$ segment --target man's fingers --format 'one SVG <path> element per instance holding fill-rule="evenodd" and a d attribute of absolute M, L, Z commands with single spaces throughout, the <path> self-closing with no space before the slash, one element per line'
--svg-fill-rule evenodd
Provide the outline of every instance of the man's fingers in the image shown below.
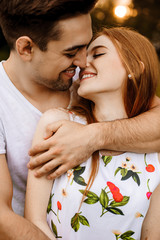
<path fill-rule="evenodd" d="M 45 128 L 44 139 L 47 139 L 51 137 L 61 126 L 64 121 L 62 120 L 63 121 L 58 121 L 47 125 L 46 130 Z"/>
<path fill-rule="evenodd" d="M 55 145 L 55 142 L 53 141 L 53 137 L 52 139 L 45 140 L 40 143 L 37 144 L 30 149 L 28 153 L 30 157 L 31 156 L 34 156 L 39 153 L 41 153 L 49 149 L 50 147 Z"/>
<path fill-rule="evenodd" d="M 29 153 L 28 151 L 29 156 L 34 156 L 39 153 L 47 150 L 48 148 L 48 143 L 44 141 L 32 147 L 29 151 Z"/>
<path fill-rule="evenodd" d="M 59 177 L 63 174 L 67 172 L 68 170 L 68 166 L 63 164 L 64 165 L 61 165 L 53 172 L 47 176 L 47 179 L 52 180 L 53 180 Z"/>
<path fill-rule="evenodd" d="M 35 171 L 34 175 L 37 177 L 41 177 L 45 175 L 50 173 L 51 171 L 53 172 L 60 163 L 59 164 L 59 159 L 58 161 L 53 159 L 51 161 L 47 163 L 43 166 L 37 170 Z"/>
<path fill-rule="evenodd" d="M 48 161 L 52 161 L 52 159 L 53 159 L 59 155 L 60 155 L 60 154 L 62 150 L 61 148 L 55 148 L 57 147 L 53 148 L 52 148 L 47 151 L 40 154 L 41 155 L 33 156 L 30 160 L 30 161 L 27 165 L 28 168 L 32 169 L 48 162 Z"/>
<path fill-rule="evenodd" d="M 51 159 L 51 156 L 48 155 L 48 152 L 46 152 L 42 153 L 42 154 L 31 158 L 28 164 L 27 165 L 28 168 L 32 169 L 41 165 L 47 162 Z M 52 154 L 52 158 L 54 157 Z"/>

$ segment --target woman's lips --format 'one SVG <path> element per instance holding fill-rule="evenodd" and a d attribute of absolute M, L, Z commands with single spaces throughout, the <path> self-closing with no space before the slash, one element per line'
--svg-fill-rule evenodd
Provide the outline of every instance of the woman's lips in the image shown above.
<path fill-rule="evenodd" d="M 91 78 L 97 75 L 95 73 L 87 72 L 82 72 L 80 75 L 80 81 L 82 81 L 86 79 Z"/>

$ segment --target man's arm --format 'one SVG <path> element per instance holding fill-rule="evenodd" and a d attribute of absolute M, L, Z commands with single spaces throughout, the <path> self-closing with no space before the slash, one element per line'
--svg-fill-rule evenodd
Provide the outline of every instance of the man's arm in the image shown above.
<path fill-rule="evenodd" d="M 0 155 L 0 239 L 3 240 L 38 240 L 36 239 L 43 240 L 49 240 L 49 238 L 43 233 L 38 228 L 28 221 L 22 217 L 14 213 L 11 206 L 12 197 L 13 191 L 12 187 L 12 183 L 7 164 L 5 155 Z"/>
<path fill-rule="evenodd" d="M 74 167 L 87 160 L 94 151 L 104 149 L 114 151 L 127 151 L 143 153 L 146 152 L 159 152 L 160 146 L 160 98 L 155 98 L 152 108 L 148 111 L 133 118 L 119 120 L 108 122 L 90 124 L 86 126 L 74 122 L 66 121 L 60 121 L 49 125 L 46 129 L 46 140 L 32 148 L 29 155 L 36 155 L 37 153 L 44 152 L 40 155 L 34 157 L 27 167 L 33 168 L 50 160 L 52 160 L 52 167 L 54 168 L 58 167 L 56 171 L 50 175 L 52 179 L 61 175 L 69 169 Z M 47 169 L 45 165 L 37 171 L 37 177 L 43 175 L 51 169 Z"/>

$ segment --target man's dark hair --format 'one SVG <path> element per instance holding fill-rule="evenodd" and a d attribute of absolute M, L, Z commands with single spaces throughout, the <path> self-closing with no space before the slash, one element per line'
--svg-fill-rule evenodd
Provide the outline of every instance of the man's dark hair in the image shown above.
<path fill-rule="evenodd" d="M 97 1 L 98 0 L 7 0 L 0 0 L 0 24 L 4 35 L 7 41 L 10 48 L 14 50 L 14 45 L 16 40 L 21 36 L 26 36 L 30 37 L 35 44 L 44 52 L 47 48 L 47 43 L 51 40 L 59 40 L 61 31 L 58 26 L 57 22 L 65 19 L 83 14 L 89 13 L 92 9 Z"/>

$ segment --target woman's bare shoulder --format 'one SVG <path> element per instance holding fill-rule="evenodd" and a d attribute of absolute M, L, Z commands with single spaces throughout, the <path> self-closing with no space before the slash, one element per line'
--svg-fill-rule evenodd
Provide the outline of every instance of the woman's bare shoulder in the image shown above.
<path fill-rule="evenodd" d="M 46 123 L 47 122 L 49 123 L 61 120 L 69 120 L 69 111 L 67 109 L 61 108 L 52 108 L 54 109 L 50 109 L 43 113 L 40 120 L 42 123 L 42 121 Z"/>

